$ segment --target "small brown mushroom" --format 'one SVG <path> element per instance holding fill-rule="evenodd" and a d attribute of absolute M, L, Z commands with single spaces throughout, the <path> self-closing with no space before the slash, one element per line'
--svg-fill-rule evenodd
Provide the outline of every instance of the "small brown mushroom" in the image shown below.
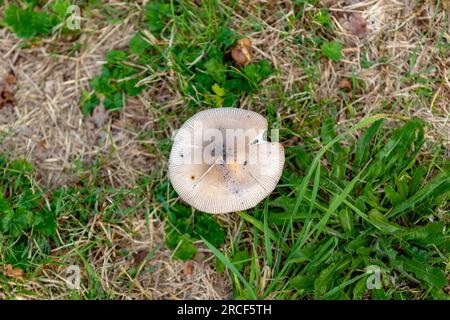
<path fill-rule="evenodd" d="M 367 22 L 360 13 L 352 13 L 349 18 L 349 25 L 351 33 L 361 39 L 367 36 L 368 33 Z"/>
<path fill-rule="evenodd" d="M 352 84 L 348 79 L 344 78 L 342 78 L 339 83 L 339 89 L 344 90 L 342 91 L 350 92 L 352 89 Z"/>
<path fill-rule="evenodd" d="M 252 43 L 250 39 L 246 38 L 242 38 L 237 41 L 235 45 L 232 49 L 231 51 L 231 55 L 235 63 L 240 66 L 244 66 L 252 62 Z"/>
<path fill-rule="evenodd" d="M 184 123 L 175 136 L 169 160 L 169 177 L 173 187 L 182 199 L 194 208 L 207 213 L 226 213 L 244 210 L 254 207 L 274 190 L 281 176 L 284 164 L 284 150 L 282 145 L 276 142 L 267 142 L 263 138 L 268 126 L 266 119 L 258 113 L 236 108 L 217 108 L 202 111 L 198 113 Z"/>

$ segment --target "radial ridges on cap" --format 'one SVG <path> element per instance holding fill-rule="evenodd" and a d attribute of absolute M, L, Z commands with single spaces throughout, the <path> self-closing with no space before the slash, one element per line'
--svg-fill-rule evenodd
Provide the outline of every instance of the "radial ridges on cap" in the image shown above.
<path fill-rule="evenodd" d="M 268 124 L 266 119 L 261 115 L 255 112 L 236 108 L 218 108 L 201 111 L 185 122 L 175 136 L 169 160 L 169 179 L 181 199 L 200 211 L 211 213 L 226 213 L 249 209 L 255 206 L 273 191 L 281 176 L 284 164 L 284 151 L 281 143 L 260 141 L 256 144 L 249 144 L 260 132 L 267 130 Z M 211 138 L 204 132 L 209 130 L 220 136 Z M 237 146 L 242 142 L 243 148 Z"/>

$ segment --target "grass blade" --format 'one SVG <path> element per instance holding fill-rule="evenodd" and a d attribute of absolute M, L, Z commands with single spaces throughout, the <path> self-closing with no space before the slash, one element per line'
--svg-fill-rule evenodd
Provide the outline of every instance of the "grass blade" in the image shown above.
<path fill-rule="evenodd" d="M 225 264 L 225 265 L 235 276 L 239 278 L 239 279 L 247 290 L 248 290 L 249 295 L 250 293 L 252 299 L 257 299 L 256 293 L 255 292 L 248 282 L 247 282 L 243 276 L 236 268 L 221 252 L 205 239 L 203 237 L 202 239 L 205 244 L 221 262 Z"/>

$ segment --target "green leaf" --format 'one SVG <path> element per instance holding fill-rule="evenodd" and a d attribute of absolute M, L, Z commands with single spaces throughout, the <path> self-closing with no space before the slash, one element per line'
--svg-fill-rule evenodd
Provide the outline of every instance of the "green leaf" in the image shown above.
<path fill-rule="evenodd" d="M 387 217 L 386 217 L 377 210 L 376 209 L 372 209 L 369 213 L 369 219 L 373 225 L 383 232 L 386 233 L 394 233 L 401 230 L 403 229 L 398 225 L 394 223 L 388 221 Z"/>
<path fill-rule="evenodd" d="M 321 45 L 321 48 L 322 54 L 328 58 L 333 61 L 338 61 L 342 59 L 342 44 L 336 41 L 332 41 L 330 42 L 326 42 Z"/>
<path fill-rule="evenodd" d="M 295 161 L 297 165 L 302 171 L 306 171 L 309 167 L 311 165 L 312 159 L 310 154 L 306 151 L 304 146 L 296 146 L 291 149 L 295 156 Z"/>
<path fill-rule="evenodd" d="M 157 1 L 152 1 L 148 2 L 145 8 L 146 10 L 146 16 L 149 30 L 157 34 L 158 35 L 167 24 L 171 16 L 171 5 L 160 0 L 155 0 Z"/>
<path fill-rule="evenodd" d="M 225 96 L 225 89 L 221 87 L 216 83 L 212 86 L 212 89 L 215 94 L 216 106 L 219 107 L 223 106 L 224 101 L 223 97 Z"/>
<path fill-rule="evenodd" d="M 269 217 L 268 213 L 269 211 L 268 207 L 269 203 L 269 199 L 267 197 L 264 203 L 263 217 L 264 237 L 264 243 L 266 255 L 267 265 L 272 268 L 273 260 L 272 249 L 272 245 L 269 234 L 270 234 L 269 221 Z"/>
<path fill-rule="evenodd" d="M 414 273 L 417 278 L 424 281 L 425 283 L 435 287 L 441 289 L 447 284 L 447 278 L 444 272 L 440 269 L 435 268 L 426 263 L 420 262 L 407 258 L 403 256 L 399 256 L 393 264 L 398 269 Z"/>
<path fill-rule="evenodd" d="M 18 37 L 26 39 L 32 38 L 36 36 L 44 36 L 50 34 L 55 23 L 50 15 L 44 12 L 39 12 L 35 11 L 31 8 L 27 9 L 22 9 L 14 4 L 9 4 L 4 12 L 4 21 L 7 25 L 11 27 Z"/>
<path fill-rule="evenodd" d="M 399 238 L 406 241 L 407 240 L 422 247 L 431 247 L 436 248 L 444 252 L 450 251 L 450 239 L 446 231 L 447 230 L 442 223 L 429 223 L 424 226 L 420 226 L 407 229 L 395 235 Z M 410 253 L 413 257 L 418 251 L 414 249 L 415 250 L 414 254 Z"/>
<path fill-rule="evenodd" d="M 426 173 L 426 168 L 423 166 L 418 166 L 414 171 L 410 185 L 410 195 L 412 195 L 418 191 L 420 184 L 421 184 Z"/>
<path fill-rule="evenodd" d="M 371 125 L 365 132 L 358 141 L 355 152 L 355 157 L 353 167 L 353 172 L 356 173 L 358 169 L 361 169 L 363 165 L 367 162 L 369 151 L 368 145 L 369 146 L 373 138 L 379 131 L 385 119 L 380 119 Z"/>
<path fill-rule="evenodd" d="M 366 276 L 360 279 L 356 284 L 353 289 L 353 293 L 352 291 L 354 301 L 355 300 L 362 300 L 367 289 L 367 279 L 368 275 L 366 275 Z"/>
<path fill-rule="evenodd" d="M 118 83 L 118 87 L 123 90 L 126 94 L 133 97 L 133 96 L 137 96 L 140 93 L 145 89 L 145 86 L 137 86 L 139 80 L 135 79 L 131 79 L 126 81 L 121 81 Z"/>
<path fill-rule="evenodd" d="M 260 82 L 270 76 L 273 72 L 274 71 L 269 62 L 270 61 L 264 60 L 262 60 L 257 63 L 250 64 L 244 67 L 242 70 L 245 76 L 245 77 L 253 87 L 254 89 L 258 89 L 258 86 Z"/>
<path fill-rule="evenodd" d="M 340 284 L 327 292 L 324 296 L 325 300 L 327 298 L 331 298 L 344 288 L 356 282 L 356 283 L 362 279 L 365 281 L 366 281 L 367 275 L 365 274 L 361 274 Z M 357 295 L 357 292 L 354 291 L 354 295 L 356 293 Z"/>
<path fill-rule="evenodd" d="M 188 240 L 183 238 L 181 241 L 181 243 L 173 254 L 174 257 L 184 261 L 192 259 L 197 252 L 198 250 L 192 242 Z"/>
<path fill-rule="evenodd" d="M 177 229 L 171 228 L 166 229 L 166 235 L 165 244 L 170 248 L 175 250 L 173 253 L 173 257 L 184 261 L 192 259 L 198 250 L 193 243 L 191 237 L 187 234 L 180 234 Z"/>
<path fill-rule="evenodd" d="M 231 261 L 238 271 L 242 271 L 245 265 L 250 259 L 250 257 L 247 251 L 248 250 L 243 250 L 236 252 L 236 253 L 231 260 Z"/>
<path fill-rule="evenodd" d="M 206 214 L 200 213 L 202 214 L 197 215 L 194 224 L 194 236 L 198 239 L 203 238 L 207 240 L 213 245 L 217 247 L 225 243 L 225 234 L 222 229 L 218 222 L 216 221 L 214 217 Z"/>
<path fill-rule="evenodd" d="M 313 230 L 317 230 L 316 234 L 315 239 L 317 239 L 324 229 L 328 221 L 331 216 L 339 207 L 343 203 L 350 193 L 354 188 L 357 182 L 359 181 L 360 176 L 359 174 L 351 180 L 345 187 L 343 191 L 335 196 L 331 201 L 329 205 L 328 209 L 326 213 L 319 222 Z"/>
<path fill-rule="evenodd" d="M 130 48 L 130 52 L 137 55 L 143 55 L 151 46 L 143 37 L 143 35 L 139 32 L 138 31 L 130 41 L 129 48 Z"/>
<path fill-rule="evenodd" d="M 450 175 L 445 173 L 435 177 L 435 178 L 430 181 L 414 195 L 396 206 L 389 214 L 390 217 L 394 217 L 423 201 L 426 199 L 440 196 L 441 195 L 450 193 Z"/>
<path fill-rule="evenodd" d="M 223 63 L 219 60 L 215 58 L 214 58 L 207 60 L 204 65 L 208 74 L 217 82 L 221 84 L 225 82 L 226 78 L 226 68 Z"/>
<path fill-rule="evenodd" d="M 398 194 L 395 190 L 391 185 L 386 185 L 385 189 L 384 190 L 386 196 L 390 203 L 394 206 L 401 202 L 400 196 Z"/>
<path fill-rule="evenodd" d="M 29 162 L 25 160 L 19 159 L 17 159 L 10 162 L 8 170 L 15 177 L 20 176 L 24 174 L 28 174 L 32 172 L 33 168 L 33 165 Z"/>
<path fill-rule="evenodd" d="M 239 39 L 238 35 L 234 32 L 227 28 L 223 27 L 220 32 L 217 38 L 218 43 L 225 46 L 226 47 L 228 47 L 232 45 Z"/>
<path fill-rule="evenodd" d="M 225 271 L 226 267 L 224 263 L 217 257 L 216 256 L 215 263 L 216 271 L 219 273 L 223 273 Z"/>
<path fill-rule="evenodd" d="M 1 214 L 9 214 L 13 213 L 13 211 L 9 202 L 7 199 L 5 199 L 2 192 L 0 192 L 0 217 L 1 219 Z"/>
<path fill-rule="evenodd" d="M 351 211 L 346 208 L 344 209 L 343 209 L 339 212 L 339 216 L 343 229 L 347 232 L 351 231 L 353 228 L 353 215 Z"/>
<path fill-rule="evenodd" d="M 297 290 L 304 290 L 308 293 L 309 293 L 313 292 L 314 288 L 314 284 L 316 277 L 313 276 L 299 275 L 291 279 L 289 282 L 290 285 Z"/>
<path fill-rule="evenodd" d="M 336 133 L 334 127 L 334 122 L 332 118 L 328 117 L 323 120 L 323 122 L 321 132 L 321 138 L 323 145 L 327 144 L 331 141 L 336 137 Z M 331 163 L 335 163 L 335 155 L 341 151 L 341 148 L 339 143 L 335 143 L 331 148 L 331 150 L 326 153 L 328 159 Z"/>
<path fill-rule="evenodd" d="M 316 21 L 320 23 L 320 24 L 324 26 L 329 27 L 332 25 L 331 22 L 331 18 L 329 12 L 325 9 L 323 8 L 319 10 L 315 17 Z"/>
<path fill-rule="evenodd" d="M 86 116 L 91 115 L 94 109 L 99 105 L 100 101 L 98 97 L 95 93 L 90 93 L 86 91 L 83 91 L 81 97 L 80 104 L 80 108 L 84 116 Z"/>
<path fill-rule="evenodd" d="M 68 9 L 71 5 L 70 1 L 68 0 L 56 0 L 51 4 L 51 8 L 53 12 L 57 15 L 60 21 L 62 21 L 68 13 Z"/>
<path fill-rule="evenodd" d="M 217 96 L 222 97 L 225 95 L 225 90 L 222 88 L 221 88 L 217 83 L 213 85 L 212 88 L 213 91 Z"/>
<path fill-rule="evenodd" d="M 325 268 L 320 272 L 319 276 L 315 279 L 314 284 L 314 294 L 317 300 L 321 298 L 325 295 L 328 290 L 328 289 L 332 282 L 332 278 L 334 274 L 336 265 L 334 263 L 329 266 Z"/>
<path fill-rule="evenodd" d="M 121 109 L 123 106 L 123 94 L 119 92 L 116 93 L 110 96 L 106 96 L 104 100 L 104 103 L 105 109 L 110 110 Z"/>
<path fill-rule="evenodd" d="M 93 89 L 98 93 L 109 95 L 117 91 L 117 89 L 111 82 L 111 80 L 108 75 L 105 71 L 101 76 L 97 76 L 93 78 L 92 78 L 90 83 Z"/>
<path fill-rule="evenodd" d="M 106 58 L 108 63 L 111 64 L 116 64 L 127 60 L 128 56 L 127 52 L 123 50 L 112 50 L 108 52 Z"/>
<path fill-rule="evenodd" d="M 349 134 L 370 124 L 384 117 L 384 115 L 376 115 L 363 119 L 348 131 L 341 134 L 335 138 L 320 150 L 311 163 L 308 169 L 306 176 L 298 187 L 298 194 L 293 211 L 294 213 L 298 212 L 298 211 L 306 193 L 307 187 L 312 175 L 320 161 L 321 157 L 333 146 L 333 144 L 339 141 L 344 137 Z M 360 215 L 365 218 L 367 218 L 364 215 L 357 212 Z M 356 183 L 356 181 L 353 182 Z"/>
<path fill-rule="evenodd" d="M 332 117 L 325 117 L 327 118 L 323 119 L 321 131 L 321 139 L 323 144 L 327 144 L 335 138 L 336 138 L 336 133 L 334 127 L 334 121 Z M 337 152 L 341 149 L 339 143 L 336 143 L 330 148 L 336 152 Z"/>
<path fill-rule="evenodd" d="M 198 213 L 194 214 L 190 208 L 182 204 L 177 204 L 173 206 L 164 206 L 168 218 L 165 224 L 166 238 L 166 244 L 169 248 L 173 249 L 177 247 L 182 239 L 191 243 L 196 240 L 202 239 L 206 239 L 215 246 L 220 246 L 225 243 L 225 234 L 221 226 L 216 220 L 214 216 L 202 213 Z M 192 253 L 194 252 L 193 248 L 186 243 L 182 243 L 183 247 L 181 253 L 177 253 L 174 255 L 176 258 L 189 256 L 188 252 Z"/>

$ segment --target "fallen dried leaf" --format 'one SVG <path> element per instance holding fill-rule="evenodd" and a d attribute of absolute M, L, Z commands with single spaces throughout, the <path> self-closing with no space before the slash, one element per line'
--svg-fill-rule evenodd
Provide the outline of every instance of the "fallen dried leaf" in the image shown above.
<path fill-rule="evenodd" d="M 5 104 L 11 103 L 11 105 L 14 101 L 14 96 L 12 91 L 7 88 L 3 88 L 3 89 L 1 93 L 1 100 L 2 98 Z"/>
<path fill-rule="evenodd" d="M 352 13 L 349 18 L 350 30 L 354 35 L 360 38 L 363 38 L 367 36 L 367 21 L 363 18 L 361 14 L 357 13 Z"/>
<path fill-rule="evenodd" d="M 340 80 L 339 85 L 339 89 L 343 90 L 348 92 L 352 90 L 352 86 L 351 82 L 347 79 L 344 78 Z"/>
<path fill-rule="evenodd" d="M 17 80 L 14 74 L 10 73 L 6 75 L 4 79 L 5 83 L 9 85 L 15 85 L 17 81 Z"/>
<path fill-rule="evenodd" d="M 12 268 L 14 267 L 10 264 L 8 264 L 5 273 L 5 275 L 12 278 L 21 279 L 23 278 L 23 270 L 19 268 Z"/>
<path fill-rule="evenodd" d="M 290 12 L 292 9 L 292 2 L 289 0 L 285 0 L 284 2 L 287 12 Z"/>
<path fill-rule="evenodd" d="M 36 146 L 37 144 L 38 148 L 42 149 L 46 149 L 48 148 L 48 144 L 46 143 L 45 139 L 40 139 L 36 141 Z"/>
<path fill-rule="evenodd" d="M 11 105 L 14 104 L 14 96 L 12 92 L 7 88 L 1 88 L 0 86 L 0 108 L 1 108 L 7 105 Z"/>
<path fill-rule="evenodd" d="M 186 275 L 192 275 L 193 271 L 193 262 L 191 261 L 186 261 L 183 266 L 183 274 Z"/>
<path fill-rule="evenodd" d="M 250 39 L 246 38 L 242 38 L 237 41 L 235 46 L 233 47 L 231 51 L 231 55 L 235 63 L 240 66 L 244 66 L 252 62 L 252 43 Z"/>

